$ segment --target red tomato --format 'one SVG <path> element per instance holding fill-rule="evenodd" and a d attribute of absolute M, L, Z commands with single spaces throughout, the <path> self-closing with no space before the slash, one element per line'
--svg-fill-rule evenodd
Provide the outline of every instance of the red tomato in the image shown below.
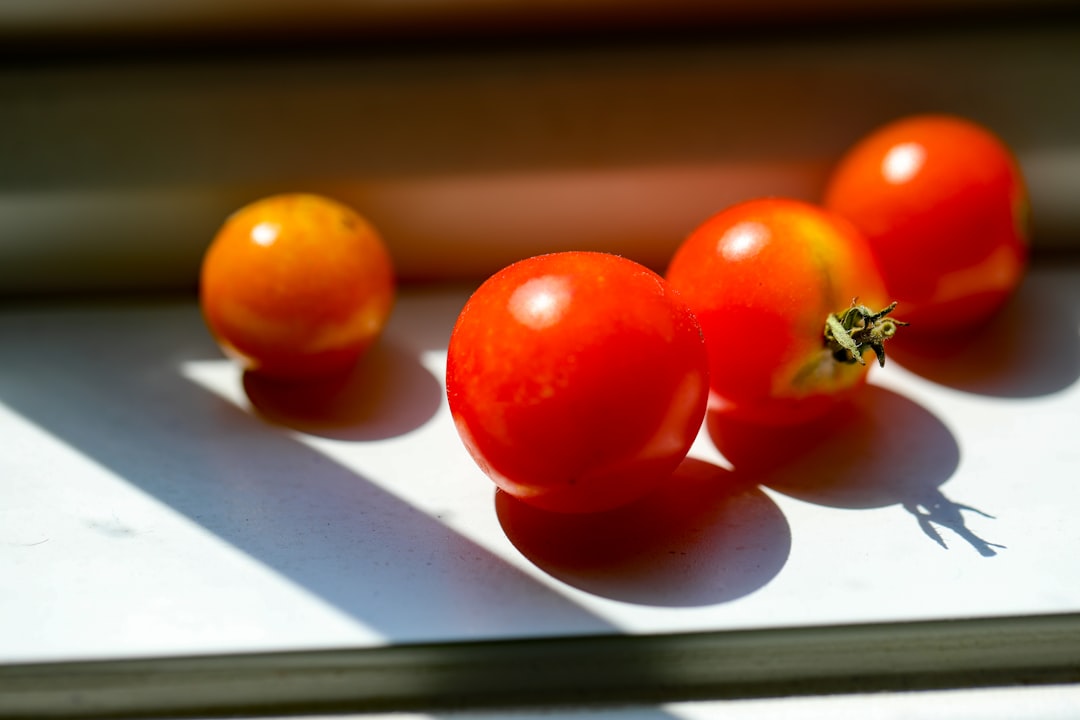
<path fill-rule="evenodd" d="M 742 422 L 766 425 L 791 425 L 821 416 L 843 397 L 864 382 L 867 368 L 862 355 L 872 347 L 883 362 L 882 343 L 896 328 L 887 312 L 886 299 L 876 261 L 861 235 L 846 221 L 810 204 L 788 199 L 756 199 L 733 206 L 708 219 L 686 239 L 674 255 L 666 277 L 690 306 L 703 327 L 710 361 L 711 411 Z M 855 348 L 844 349 L 835 330 L 827 329 L 831 318 L 861 327 L 848 327 Z M 852 306 L 856 298 L 862 314 Z"/>
<path fill-rule="evenodd" d="M 867 238 L 878 257 L 890 296 L 900 303 L 914 333 L 954 332 L 984 322 L 1005 302 L 1021 280 L 1027 260 L 1029 204 L 1019 165 L 1003 142 L 986 129 L 968 120 L 947 116 L 928 115 L 906 118 L 882 127 L 855 145 L 842 159 L 828 183 L 824 205 L 852 221 Z"/>
<path fill-rule="evenodd" d="M 245 368 L 265 376 L 286 379 L 304 379 L 341 372 L 351 367 L 380 334 L 391 311 L 395 290 L 394 272 L 388 252 L 376 231 L 356 212 L 333 200 L 307 193 L 272 196 L 252 203 L 230 216 L 213 240 L 204 257 L 201 270 L 200 301 L 207 325 L 226 353 L 238 359 Z"/>
<path fill-rule="evenodd" d="M 692 313 L 659 275 L 628 259 L 597 252 L 566 252 L 533 257 L 508 266 L 485 281 L 469 299 L 456 322 L 449 342 L 446 381 L 450 409 L 463 442 L 479 466 L 502 490 L 538 508 L 565 512 L 602 511 L 634 501 L 666 480 L 685 456 L 702 424 L 707 400 L 707 358 L 701 330 Z"/>

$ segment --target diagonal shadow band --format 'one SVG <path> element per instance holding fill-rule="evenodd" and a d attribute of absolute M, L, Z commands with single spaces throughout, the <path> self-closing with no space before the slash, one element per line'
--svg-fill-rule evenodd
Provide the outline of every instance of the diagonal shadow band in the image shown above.
<path fill-rule="evenodd" d="M 611 632 L 610 623 L 545 586 L 521 570 L 366 478 L 182 377 L 177 369 L 184 360 L 219 357 L 192 305 L 163 305 L 19 313 L 0 318 L 0 401 L 136 487 L 393 642 L 483 638 L 549 632 Z M 528 607 L 492 601 L 491 597 L 528 596 Z"/>

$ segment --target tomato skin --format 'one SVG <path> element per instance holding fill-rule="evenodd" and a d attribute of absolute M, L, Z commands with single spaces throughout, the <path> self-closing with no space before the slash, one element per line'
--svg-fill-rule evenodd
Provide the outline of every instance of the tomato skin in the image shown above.
<path fill-rule="evenodd" d="M 944 333 L 984 323 L 1003 305 L 1022 279 L 1028 256 L 1028 195 L 1021 171 L 1009 148 L 989 130 L 966 119 L 944 115 L 922 115 L 904 118 L 881 127 L 856 143 L 838 163 L 826 188 L 824 206 L 848 218 L 863 232 L 879 259 L 889 294 L 903 306 L 905 318 L 912 326 L 904 335 Z"/>
<path fill-rule="evenodd" d="M 274 379 L 303 380 L 345 372 L 377 340 L 391 312 L 397 288 L 391 258 L 376 230 L 355 211 L 329 198 L 308 194 L 285 194 L 264 198 L 239 209 L 225 221 L 203 256 L 200 279 L 200 302 L 206 323 L 222 349 L 248 370 Z"/>
<path fill-rule="evenodd" d="M 710 362 L 710 410 L 740 422 L 776 426 L 803 423 L 821 416 L 865 381 L 867 365 L 835 362 L 823 343 L 826 317 L 849 308 L 853 300 L 879 311 L 887 304 L 877 263 L 864 239 L 849 223 L 817 206 L 785 198 L 761 198 L 736 204 L 711 217 L 690 234 L 676 252 L 665 276 L 696 314 L 705 334 Z"/>
<path fill-rule="evenodd" d="M 667 479 L 686 455 L 702 424 L 707 402 L 707 358 L 701 330 L 692 313 L 659 275 L 628 259 L 598 252 L 563 252 L 523 259 L 492 275 L 473 293 L 458 317 L 449 341 L 446 378 L 448 402 L 460 437 L 476 462 L 499 488 L 535 507 L 560 512 L 592 512 L 610 509 L 638 499 Z"/>

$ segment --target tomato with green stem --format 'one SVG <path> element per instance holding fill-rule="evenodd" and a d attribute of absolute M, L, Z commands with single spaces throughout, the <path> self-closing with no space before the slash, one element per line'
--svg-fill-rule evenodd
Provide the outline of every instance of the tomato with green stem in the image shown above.
<path fill-rule="evenodd" d="M 781 198 L 761 198 L 731 206 L 700 225 L 677 249 L 665 276 L 691 307 L 704 330 L 710 363 L 711 411 L 741 422 L 763 425 L 793 425 L 820 417 L 865 382 L 868 368 L 866 354 L 884 363 L 884 344 L 902 323 L 894 320 L 875 258 L 860 233 L 843 219 L 807 202 Z"/>
<path fill-rule="evenodd" d="M 849 219 L 864 234 L 878 258 L 889 294 L 903 305 L 905 318 L 912 323 L 911 335 L 955 334 L 984 323 L 1006 302 L 1022 279 L 1028 256 L 1029 200 L 1020 167 L 1006 143 L 988 129 L 967 119 L 945 115 L 918 115 L 888 123 L 861 139 L 843 156 L 831 176 L 825 194 L 824 206 Z"/>
<path fill-rule="evenodd" d="M 562 252 L 524 259 L 492 275 L 471 295 L 455 323 L 448 346 L 446 390 L 455 426 L 472 458 L 500 489 L 534 506 L 559 512 L 592 512 L 610 509 L 640 498 L 669 478 L 687 453 L 703 422 L 708 392 L 707 357 L 701 329 L 691 311 L 660 275 L 629 259 L 599 252 Z"/>

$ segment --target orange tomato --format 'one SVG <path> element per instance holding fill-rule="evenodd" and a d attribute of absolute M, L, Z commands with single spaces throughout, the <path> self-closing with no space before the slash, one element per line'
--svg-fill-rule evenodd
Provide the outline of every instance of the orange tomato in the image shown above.
<path fill-rule="evenodd" d="M 825 192 L 824 206 L 848 218 L 863 232 L 878 258 L 890 296 L 898 301 L 912 333 L 952 333 L 986 321 L 1006 301 L 1023 277 L 1028 251 L 1028 197 L 1021 171 L 1009 148 L 988 129 L 963 118 L 940 115 L 906 117 L 876 130 L 851 148 L 836 167 Z"/>
<path fill-rule="evenodd" d="M 284 194 L 261 199 L 240 209 L 226 220 L 203 256 L 200 281 L 200 304 L 210 331 L 226 353 L 239 361 L 245 369 L 273 378 L 304 379 L 339 373 L 351 367 L 379 336 L 390 315 L 395 295 L 395 278 L 391 257 L 376 230 L 355 211 L 333 200 L 312 194 Z"/>

